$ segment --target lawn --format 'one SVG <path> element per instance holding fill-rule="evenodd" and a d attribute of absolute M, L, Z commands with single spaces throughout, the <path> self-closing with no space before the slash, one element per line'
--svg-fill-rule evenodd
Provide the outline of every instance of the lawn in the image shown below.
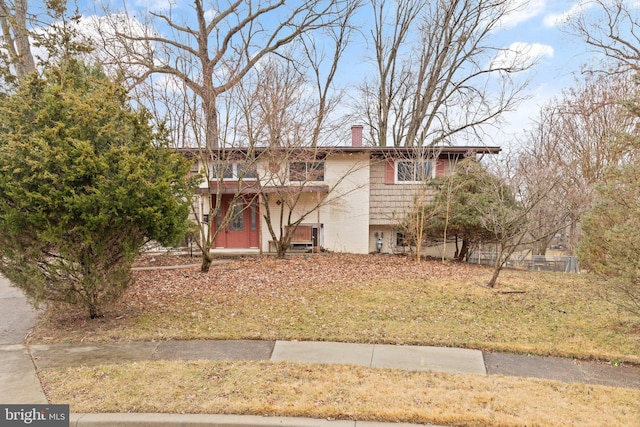
<path fill-rule="evenodd" d="M 43 371 L 41 377 L 50 400 L 54 403 L 69 403 L 72 412 L 90 412 L 215 413 L 302 417 L 396 422 L 429 423 L 440 425 L 475 426 L 637 426 L 640 418 L 640 390 L 627 389 L 500 376 L 458 375 L 433 372 L 411 372 L 340 365 L 314 365 L 262 362 L 218 362 L 214 361 L 174 362 L 163 361 Z"/>
<path fill-rule="evenodd" d="M 109 309 L 102 319 L 88 320 L 84 313 L 64 306 L 49 310 L 29 338 L 31 343 L 74 342 L 121 342 L 141 340 L 196 339 L 285 339 L 450 346 L 502 351 L 640 363 L 640 322 L 599 297 L 599 286 L 586 275 L 514 271 L 503 271 L 497 289 L 484 288 L 492 270 L 481 266 L 433 261 L 416 262 L 405 257 L 337 255 L 292 256 L 284 260 L 267 257 L 246 258 L 213 267 L 207 275 L 195 269 L 135 271 L 135 282 L 120 302 Z M 640 390 L 496 376 L 454 375 L 432 372 L 408 372 L 337 365 L 311 365 L 288 363 L 206 361 L 190 362 L 150 362 L 40 371 L 39 375 L 51 403 L 70 403 L 72 412 L 117 412 L 228 413 L 486 426 L 565 425 L 636 425 L 640 415 Z"/>
<path fill-rule="evenodd" d="M 51 309 L 29 337 L 30 342 L 114 342 L 179 339 L 278 339 L 449 346 L 499 351 L 640 363 L 640 322 L 598 296 L 598 285 L 584 275 L 507 270 L 502 272 L 497 289 L 488 289 L 482 286 L 490 276 L 490 269 L 482 266 L 434 261 L 415 262 L 407 257 L 336 255 L 293 256 L 284 260 L 267 257 L 241 259 L 213 267 L 207 275 L 195 269 L 135 271 L 135 282 L 119 303 L 110 308 L 103 319 L 89 320 L 83 312 L 67 307 Z"/>

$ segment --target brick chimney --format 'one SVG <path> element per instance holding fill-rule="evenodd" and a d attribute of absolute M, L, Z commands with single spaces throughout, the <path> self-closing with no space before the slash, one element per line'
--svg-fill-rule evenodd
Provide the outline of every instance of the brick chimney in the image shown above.
<path fill-rule="evenodd" d="M 352 146 L 355 147 L 362 147 L 363 145 L 363 126 L 361 125 L 353 125 L 351 128 L 352 142 Z"/>

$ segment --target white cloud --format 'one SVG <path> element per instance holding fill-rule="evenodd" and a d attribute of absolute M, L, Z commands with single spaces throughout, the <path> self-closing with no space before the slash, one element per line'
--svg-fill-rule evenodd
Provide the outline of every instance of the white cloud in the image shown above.
<path fill-rule="evenodd" d="M 215 18 L 218 14 L 218 12 L 217 10 L 212 8 L 206 11 L 205 12 L 204 16 L 207 22 L 209 22 Z"/>
<path fill-rule="evenodd" d="M 511 28 L 516 26 L 519 24 L 537 16 L 544 12 L 547 4 L 547 0 L 511 0 L 508 6 L 511 11 L 502 18 L 500 23 L 500 27 L 505 28 Z"/>
<path fill-rule="evenodd" d="M 134 3 L 136 9 L 158 12 L 165 11 L 173 8 L 175 9 L 179 2 L 172 0 L 135 0 Z"/>
<path fill-rule="evenodd" d="M 565 23 L 589 9 L 595 6 L 594 2 L 590 0 L 581 0 L 576 3 L 568 10 L 564 12 L 555 14 L 549 14 L 545 16 L 543 22 L 546 27 L 555 27 Z"/>
<path fill-rule="evenodd" d="M 552 46 L 536 43 L 514 42 L 508 48 L 499 52 L 491 63 L 491 68 L 501 68 L 524 69 L 530 67 L 544 57 L 553 58 L 554 54 L 554 50 Z"/>
<path fill-rule="evenodd" d="M 544 82 L 533 87 L 529 88 L 530 97 L 521 102 L 515 110 L 507 112 L 502 116 L 503 123 L 500 127 L 492 136 L 491 142 L 500 146 L 507 150 L 517 148 L 521 143 L 527 132 L 533 128 L 536 120 L 542 107 L 548 104 L 561 90 Z"/>
<path fill-rule="evenodd" d="M 116 38 L 116 31 L 130 34 L 136 36 L 143 36 L 148 34 L 152 31 L 135 18 L 124 14 L 114 14 L 105 16 L 92 15 L 83 17 L 77 22 L 70 23 L 77 32 L 76 41 L 80 43 L 95 47 L 91 52 L 80 54 L 79 57 L 88 64 L 100 64 L 108 75 L 116 76 L 118 69 L 118 62 L 131 64 L 135 63 L 134 56 L 130 52 L 136 52 L 136 55 L 150 55 L 153 46 L 142 41 L 138 42 L 132 42 L 128 49 Z M 40 61 L 47 62 L 55 61 L 57 58 L 49 58 L 49 52 L 41 47 L 33 47 L 32 52 Z M 61 22 L 53 22 L 49 26 L 36 28 L 33 32 L 44 34 L 52 32 L 59 26 Z M 131 75 L 140 75 L 147 69 L 141 66 L 129 65 L 126 71 Z"/>

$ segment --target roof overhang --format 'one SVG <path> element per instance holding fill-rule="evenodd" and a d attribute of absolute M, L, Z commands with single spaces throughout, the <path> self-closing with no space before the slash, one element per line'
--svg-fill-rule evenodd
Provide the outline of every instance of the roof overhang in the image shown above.
<path fill-rule="evenodd" d="M 331 147 L 323 146 L 319 147 L 239 147 L 212 149 L 182 148 L 177 150 L 189 158 L 206 158 L 213 160 L 222 158 L 231 159 L 236 155 L 240 160 L 248 155 L 258 157 L 268 152 L 276 157 L 296 155 L 306 155 L 325 156 L 333 154 L 348 154 L 365 153 L 371 155 L 388 157 L 428 156 L 433 157 L 437 156 L 441 158 L 471 156 L 490 154 L 491 155 L 500 153 L 502 147 L 496 146 L 440 146 L 418 147 L 384 147 L 364 146 L 360 147 L 348 146 L 336 146 Z"/>

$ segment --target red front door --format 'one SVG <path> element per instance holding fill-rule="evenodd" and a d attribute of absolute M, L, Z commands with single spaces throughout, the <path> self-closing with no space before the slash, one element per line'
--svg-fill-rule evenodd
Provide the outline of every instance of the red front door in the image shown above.
<path fill-rule="evenodd" d="M 229 216 L 230 220 L 229 225 L 223 230 L 218 235 L 215 242 L 215 247 L 234 248 L 253 248 L 258 247 L 259 241 L 259 220 L 258 207 L 255 201 L 239 198 L 235 199 L 231 196 L 223 196 L 221 209 L 216 219 L 216 226 Z"/>

